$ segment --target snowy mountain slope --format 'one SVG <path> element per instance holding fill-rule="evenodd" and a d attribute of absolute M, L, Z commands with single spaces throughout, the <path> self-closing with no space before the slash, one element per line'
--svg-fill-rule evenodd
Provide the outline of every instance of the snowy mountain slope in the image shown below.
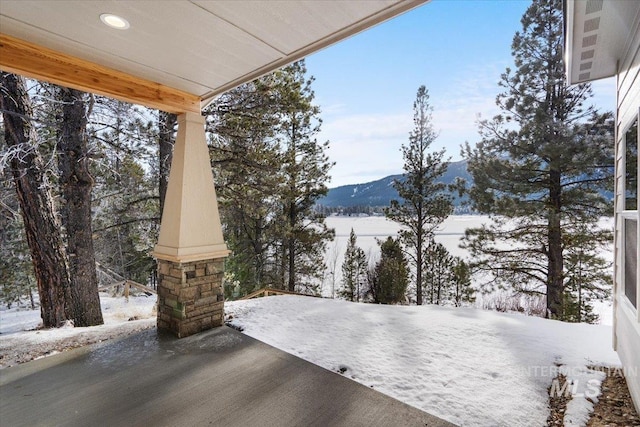
<path fill-rule="evenodd" d="M 544 426 L 549 413 L 547 391 L 560 368 L 575 384 L 577 394 L 569 405 L 565 422 L 571 419 L 578 425 L 584 424 L 593 406 L 585 397 L 597 401 L 595 395 L 603 374 L 588 370 L 588 366 L 619 366 L 619 359 L 611 347 L 611 326 L 571 324 L 514 314 L 504 314 L 468 308 L 452 308 L 432 306 L 384 306 L 296 296 L 278 296 L 247 301 L 227 302 L 225 306 L 232 325 L 242 328 L 246 334 L 333 371 L 342 372 L 346 376 L 407 403 L 462 426 Z"/>
<path fill-rule="evenodd" d="M 402 174 L 388 176 L 376 181 L 360 184 L 346 185 L 330 189 L 326 196 L 318 200 L 317 204 L 332 207 L 373 206 L 389 206 L 390 200 L 398 198 L 398 194 L 393 186 L 393 182 L 397 179 L 402 179 Z M 466 161 L 451 162 L 449 168 L 442 178 L 442 183 L 451 184 L 454 182 L 456 177 L 464 178 L 470 184 L 472 179 L 466 168 Z M 460 201 L 457 197 L 454 201 L 457 205 Z"/>

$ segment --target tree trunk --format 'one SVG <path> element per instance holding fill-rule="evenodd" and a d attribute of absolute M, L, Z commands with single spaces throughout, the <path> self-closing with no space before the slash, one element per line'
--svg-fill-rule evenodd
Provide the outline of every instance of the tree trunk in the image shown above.
<path fill-rule="evenodd" d="M 166 192 L 168 184 L 170 167 L 171 166 L 174 142 L 175 142 L 174 132 L 177 121 L 177 115 L 161 111 L 158 118 L 159 126 L 159 189 L 160 213 L 161 217 L 164 208 Z"/>
<path fill-rule="evenodd" d="M 296 210 L 295 206 L 292 202 L 289 207 L 289 231 L 290 235 L 287 244 L 288 242 L 288 290 L 291 292 L 295 292 L 295 240 L 293 236 L 293 232 L 296 222 Z"/>
<path fill-rule="evenodd" d="M 422 183 L 420 182 L 417 187 L 417 192 L 421 197 L 416 206 L 416 226 L 414 231 L 416 236 L 416 305 L 423 305 L 423 290 L 422 286 L 423 276 L 423 256 L 424 236 L 425 232 L 424 227 L 425 212 L 422 197 L 424 190 Z M 422 178 L 425 174 L 425 169 L 423 165 L 424 156 L 424 152 L 422 132 L 420 131 L 420 164 L 418 172 Z"/>
<path fill-rule="evenodd" d="M 578 294 L 578 313 L 577 322 L 580 323 L 582 322 L 582 270 L 581 253 L 579 254 L 578 267 L 578 284 L 577 288 Z"/>
<path fill-rule="evenodd" d="M 276 273 L 277 284 L 280 289 L 287 289 L 286 277 L 287 265 L 287 246 L 286 240 L 282 240 L 284 241 L 278 243 L 278 247 L 275 254 L 280 257 L 276 261 L 277 270 Z"/>
<path fill-rule="evenodd" d="M 59 224 L 56 220 L 52 195 L 45 183 L 42 159 L 35 145 L 37 134 L 30 121 L 33 114 L 31 104 L 23 78 L 7 73 L 0 73 L 0 82 L 3 89 L 0 96 L 0 107 L 3 112 L 6 144 L 20 153 L 12 157 L 10 167 L 14 179 L 27 239 L 30 250 L 39 293 L 41 316 L 45 327 L 59 327 L 69 318 L 70 286 L 68 269 Z"/>
<path fill-rule="evenodd" d="M 59 179 L 64 200 L 63 215 L 63 224 L 66 230 L 67 246 L 72 299 L 71 306 L 75 326 L 91 326 L 103 324 L 103 320 L 99 298 L 92 232 L 91 197 L 93 181 L 88 168 L 88 140 L 86 129 L 88 112 L 83 92 L 66 88 L 59 88 L 59 98 L 62 103 L 62 120 L 59 126 L 57 152 L 60 175 Z"/>
<path fill-rule="evenodd" d="M 551 169 L 550 174 L 550 200 L 548 224 L 548 250 L 547 254 L 548 260 L 547 295 L 547 316 L 556 319 L 563 319 L 564 309 L 563 301 L 564 297 L 563 272 L 563 254 L 561 224 L 561 176 L 560 172 Z"/>
<path fill-rule="evenodd" d="M 422 230 L 418 230 L 417 236 L 416 253 L 416 305 L 422 305 L 423 301 L 422 284 L 422 280 L 423 258 L 422 260 L 423 241 Z"/>
<path fill-rule="evenodd" d="M 254 224 L 255 230 L 254 237 L 252 240 L 252 244 L 254 251 L 254 279 L 257 286 L 261 288 L 263 287 L 264 269 L 264 257 L 265 251 L 263 241 L 261 221 L 255 221 Z"/>

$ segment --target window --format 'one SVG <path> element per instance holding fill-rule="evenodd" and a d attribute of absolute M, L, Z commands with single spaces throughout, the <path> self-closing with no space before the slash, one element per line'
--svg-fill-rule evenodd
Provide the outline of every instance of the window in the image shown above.
<path fill-rule="evenodd" d="M 625 134 L 625 189 L 624 210 L 638 210 L 638 120 L 633 124 Z"/>
<path fill-rule="evenodd" d="M 624 223 L 624 240 L 625 244 L 624 257 L 624 290 L 625 294 L 635 308 L 637 309 L 637 290 L 638 286 L 637 277 L 637 257 L 638 253 L 637 228 L 637 221 L 632 219 L 625 218 Z"/>
<path fill-rule="evenodd" d="M 638 120 L 636 120 L 624 135 L 624 176 L 623 227 L 622 231 L 623 247 L 623 281 L 622 285 L 624 293 L 634 307 L 637 309 L 638 283 L 638 235 L 638 171 L 639 167 L 638 160 Z"/>

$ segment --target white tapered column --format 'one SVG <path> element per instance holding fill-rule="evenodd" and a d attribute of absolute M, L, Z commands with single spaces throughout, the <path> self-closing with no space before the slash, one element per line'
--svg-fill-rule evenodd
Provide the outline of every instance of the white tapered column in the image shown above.
<path fill-rule="evenodd" d="M 200 114 L 187 112 L 178 116 L 178 131 L 175 144 L 159 237 L 154 253 L 157 258 L 173 261 L 191 261 L 226 257 L 229 252 L 223 238 L 213 178 L 204 127 L 205 119 Z"/>
<path fill-rule="evenodd" d="M 180 337 L 188 336 L 223 324 L 224 308 L 224 293 L 223 286 L 224 260 L 229 253 L 223 238 L 204 127 L 204 117 L 198 114 L 186 112 L 178 117 L 178 129 L 158 241 L 153 255 L 158 259 L 159 280 L 158 285 L 158 329 L 168 330 Z"/>

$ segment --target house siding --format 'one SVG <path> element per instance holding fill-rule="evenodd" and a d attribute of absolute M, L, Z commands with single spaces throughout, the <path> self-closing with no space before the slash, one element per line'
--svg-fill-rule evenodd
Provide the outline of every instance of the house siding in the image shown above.
<path fill-rule="evenodd" d="M 614 251 L 615 255 L 614 270 L 615 283 L 614 298 L 614 345 L 625 368 L 625 374 L 629 388 L 636 406 L 640 411 L 640 310 L 635 309 L 624 294 L 623 271 L 624 248 L 622 211 L 624 200 L 624 178 L 622 174 L 624 170 L 624 139 L 625 133 L 634 121 L 638 118 L 640 107 L 640 32 L 635 30 L 635 34 L 630 42 L 624 58 L 619 64 L 617 80 L 616 149 L 615 209 L 616 213 L 616 228 L 614 240 Z M 640 220 L 636 211 L 636 220 Z M 640 297 L 637 305 L 640 309 Z"/>

